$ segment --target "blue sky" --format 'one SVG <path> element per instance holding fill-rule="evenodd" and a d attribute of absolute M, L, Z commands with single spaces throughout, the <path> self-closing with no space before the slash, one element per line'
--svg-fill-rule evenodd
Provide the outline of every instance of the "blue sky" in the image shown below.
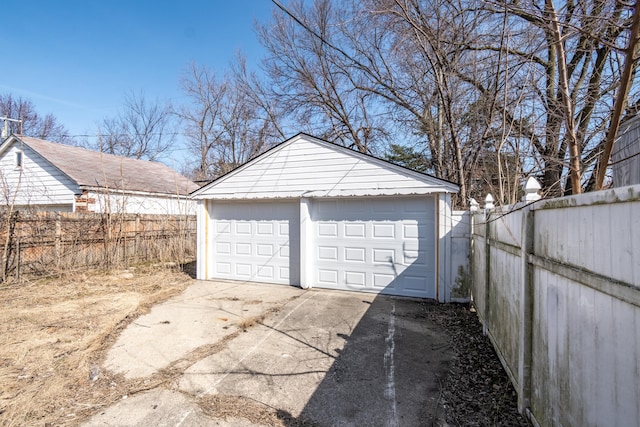
<path fill-rule="evenodd" d="M 116 115 L 126 92 L 143 92 L 148 99 L 170 100 L 178 104 L 184 99 L 179 86 L 180 76 L 190 62 L 211 66 L 222 73 L 239 49 L 244 53 L 251 68 L 257 68 L 263 52 L 254 32 L 254 21 L 266 22 L 270 19 L 273 3 L 268 0 L 184 0 L 180 1 L 154 0 L 21 0 L 6 5 L 2 14 L 5 23 L 0 30 L 2 45 L 2 66 L 0 70 L 0 92 L 31 99 L 40 114 L 52 113 L 74 135 L 95 134 L 97 125 L 104 117 Z"/>

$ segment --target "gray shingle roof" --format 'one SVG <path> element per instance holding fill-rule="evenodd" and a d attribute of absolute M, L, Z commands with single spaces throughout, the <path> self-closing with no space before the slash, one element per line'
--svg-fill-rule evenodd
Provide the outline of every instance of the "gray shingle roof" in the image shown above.
<path fill-rule="evenodd" d="M 186 195 L 198 188 L 197 184 L 162 163 L 133 159 L 107 154 L 30 137 L 21 136 L 16 137 L 51 163 L 80 186 L 110 188 L 121 190 L 136 191 L 177 195 Z"/>

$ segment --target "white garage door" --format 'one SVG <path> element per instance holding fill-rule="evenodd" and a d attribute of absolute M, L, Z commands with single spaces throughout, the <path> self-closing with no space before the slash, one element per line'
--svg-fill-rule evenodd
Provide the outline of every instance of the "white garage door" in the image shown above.
<path fill-rule="evenodd" d="M 212 278 L 221 278 L 250 281 L 289 284 L 299 283 L 299 203 L 295 202 L 256 202 L 246 203 L 214 202 L 211 211 L 213 226 L 212 261 L 213 269 Z"/>
<path fill-rule="evenodd" d="M 315 251 L 313 270 L 314 286 L 336 289 L 371 291 L 397 295 L 431 298 L 436 298 L 435 259 L 435 202 L 433 197 L 408 198 L 389 198 L 314 200 L 311 215 L 314 225 L 313 247 Z"/>

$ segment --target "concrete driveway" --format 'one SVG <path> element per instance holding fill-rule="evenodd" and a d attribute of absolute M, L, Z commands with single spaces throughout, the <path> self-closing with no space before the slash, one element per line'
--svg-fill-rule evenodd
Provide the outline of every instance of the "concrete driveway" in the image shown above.
<path fill-rule="evenodd" d="M 195 282 L 181 295 L 155 307 L 126 328 L 109 352 L 102 368 L 123 375 L 126 379 L 161 384 L 157 387 L 129 396 L 90 419 L 86 426 L 201 426 L 206 425 L 241 426 L 264 425 L 364 426 L 439 425 L 439 380 L 445 376 L 450 358 L 447 341 L 440 329 L 427 320 L 422 301 L 367 294 L 321 290 L 303 290 L 289 286 L 216 281 Z"/>

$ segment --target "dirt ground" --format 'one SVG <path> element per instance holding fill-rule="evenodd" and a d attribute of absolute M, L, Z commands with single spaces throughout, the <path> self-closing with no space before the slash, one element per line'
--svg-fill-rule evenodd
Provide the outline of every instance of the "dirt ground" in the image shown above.
<path fill-rule="evenodd" d="M 178 268 L 148 266 L 110 273 L 89 273 L 57 279 L 47 279 L 0 287 L 0 426 L 78 426 L 91 416 L 125 397 L 166 385 L 178 378 L 170 370 L 149 380 L 128 380 L 100 369 L 106 353 L 124 327 L 149 310 L 152 306 L 181 292 L 193 279 Z M 441 379 L 442 407 L 449 425 L 459 426 L 488 425 L 529 425 L 517 412 L 515 394 L 475 316 L 466 306 L 437 305 L 424 303 L 425 314 L 451 335 L 450 345 L 455 355 L 448 377 Z M 210 396 L 199 403 L 202 409 L 218 417 L 233 416 L 242 413 L 242 418 L 266 425 L 276 421 L 283 422 L 267 410 L 224 396 Z"/>
<path fill-rule="evenodd" d="M 57 279 L 44 279 L 18 284 L 0 286 L 0 402 L 0 426 L 41 426 L 76 425 L 91 414 L 130 393 L 144 389 L 151 385 L 126 383 L 116 377 L 108 378 L 108 373 L 100 372 L 101 359 L 120 329 L 154 305 L 180 292 L 191 282 L 191 278 L 177 269 L 151 266 L 109 273 L 88 273 Z"/>

